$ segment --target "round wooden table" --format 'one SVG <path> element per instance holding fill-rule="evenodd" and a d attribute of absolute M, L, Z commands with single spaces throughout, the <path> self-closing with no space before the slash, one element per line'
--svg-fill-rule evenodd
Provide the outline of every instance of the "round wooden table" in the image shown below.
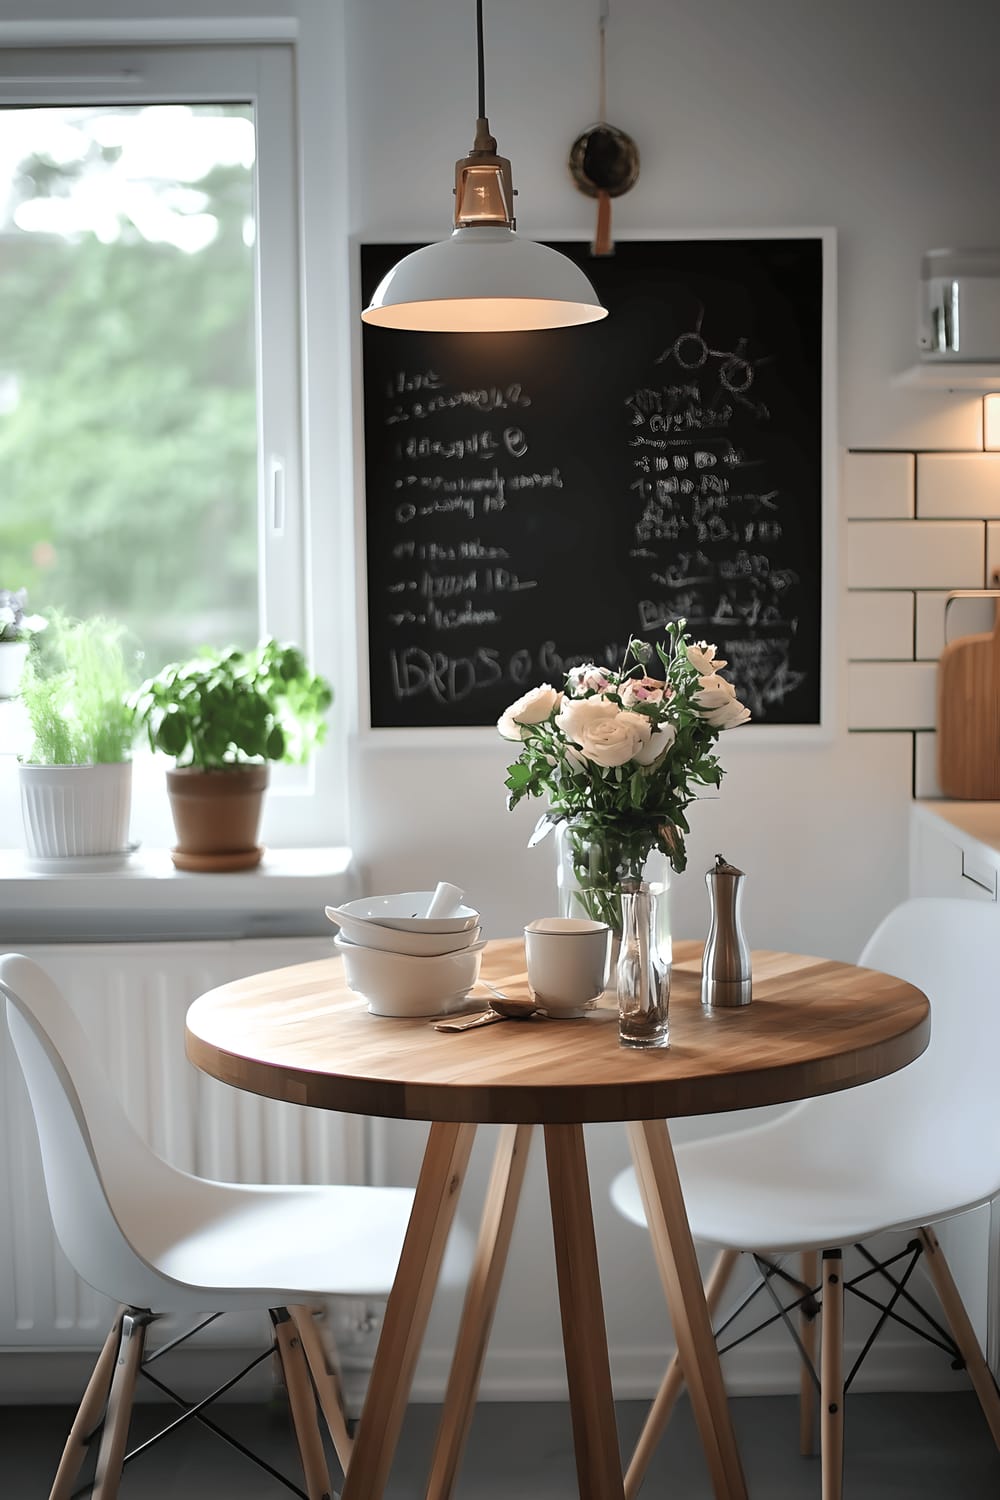
<path fill-rule="evenodd" d="M 700 1004 L 700 943 L 675 944 L 668 1049 L 637 1051 L 618 1047 L 616 1009 L 602 1005 L 581 1020 L 506 1022 L 464 1033 L 439 1033 L 428 1020 L 375 1018 L 345 983 L 339 958 L 324 960 L 236 981 L 201 996 L 187 1012 L 187 1052 L 195 1065 L 222 1081 L 258 1094 L 326 1109 L 432 1122 L 398 1271 L 388 1302 L 342 1500 L 379 1500 L 388 1479 L 420 1347 L 477 1124 L 502 1123 L 431 1468 L 428 1500 L 452 1495 L 471 1420 L 534 1125 L 543 1125 L 558 1284 L 580 1496 L 595 1500 L 622 1500 L 624 1487 L 614 1411 L 583 1131 L 585 1122 L 625 1121 L 679 1353 L 717 1498 L 744 1500 L 746 1488 L 666 1122 L 671 1117 L 783 1102 L 853 1086 L 893 1072 L 919 1056 L 929 1041 L 929 1004 L 915 987 L 875 971 L 787 953 L 753 953 L 753 1004 L 741 1010 L 706 1012 Z M 484 951 L 483 976 L 513 995 L 526 990 L 523 944 L 501 940 Z"/>

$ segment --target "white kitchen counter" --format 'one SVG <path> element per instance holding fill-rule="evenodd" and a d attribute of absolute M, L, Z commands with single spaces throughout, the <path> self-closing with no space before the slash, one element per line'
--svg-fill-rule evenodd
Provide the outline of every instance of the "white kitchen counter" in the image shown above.
<path fill-rule="evenodd" d="M 930 800 L 915 802 L 914 807 L 916 816 L 935 822 L 942 823 L 964 835 L 968 836 L 995 853 L 1000 854 L 1000 802 L 971 801 L 967 800 Z"/>
<path fill-rule="evenodd" d="M 1000 884 L 1000 802 L 940 801 L 915 801 L 911 817 L 909 872 L 911 895 L 943 896 L 996 901 Z"/>

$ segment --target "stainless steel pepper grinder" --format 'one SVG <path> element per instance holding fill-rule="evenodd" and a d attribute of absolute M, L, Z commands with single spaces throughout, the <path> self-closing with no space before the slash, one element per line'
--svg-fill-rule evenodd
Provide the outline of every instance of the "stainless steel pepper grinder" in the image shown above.
<path fill-rule="evenodd" d="M 728 863 L 721 854 L 717 854 L 715 866 L 705 876 L 709 893 L 711 913 L 710 928 L 703 955 L 701 995 L 703 1005 L 719 1008 L 745 1006 L 751 1002 L 752 990 L 750 951 L 742 928 L 741 909 L 745 873 Z"/>

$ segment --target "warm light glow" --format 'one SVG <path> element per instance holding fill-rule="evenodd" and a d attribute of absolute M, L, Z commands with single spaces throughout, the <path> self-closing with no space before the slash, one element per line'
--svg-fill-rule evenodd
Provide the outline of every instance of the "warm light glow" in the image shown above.
<path fill-rule="evenodd" d="M 363 320 L 373 325 L 411 331 L 458 332 L 494 332 L 525 331 L 569 326 L 596 321 L 608 315 L 605 308 L 598 306 L 540 299 L 476 297 L 413 302 L 368 309 L 362 313 Z"/>
<path fill-rule="evenodd" d="M 513 217 L 512 207 L 505 199 L 501 172 L 493 165 L 480 166 L 466 165 L 459 174 L 459 200 L 455 215 L 456 223 L 464 225 L 485 224 L 508 225 Z"/>
<path fill-rule="evenodd" d="M 1000 450 L 1000 393 L 985 395 L 983 404 L 984 412 L 984 447 L 988 450 Z"/>

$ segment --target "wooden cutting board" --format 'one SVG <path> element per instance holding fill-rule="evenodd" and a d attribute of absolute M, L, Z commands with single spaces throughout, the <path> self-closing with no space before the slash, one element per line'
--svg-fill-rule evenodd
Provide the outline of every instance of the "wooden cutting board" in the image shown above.
<path fill-rule="evenodd" d="M 1000 603 L 992 632 L 962 637 L 945 646 L 939 660 L 937 682 L 937 757 L 938 779 L 943 796 L 959 799 L 1000 800 Z"/>

